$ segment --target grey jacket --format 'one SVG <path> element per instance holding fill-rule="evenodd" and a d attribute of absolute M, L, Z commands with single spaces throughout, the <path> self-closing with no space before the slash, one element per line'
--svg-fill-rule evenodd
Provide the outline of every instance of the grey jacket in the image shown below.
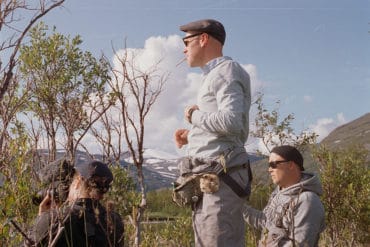
<path fill-rule="evenodd" d="M 249 131 L 249 111 L 251 102 L 250 81 L 248 73 L 236 62 L 229 57 L 220 57 L 210 61 L 202 68 L 204 78 L 198 94 L 197 104 L 200 110 L 194 111 L 192 118 L 192 126 L 188 138 L 189 142 L 188 149 L 190 157 L 205 158 L 215 158 L 222 154 L 227 154 L 233 157 L 227 157 L 228 166 L 233 166 L 228 162 L 233 158 L 238 165 L 243 164 L 248 159 L 244 147 Z M 228 152 L 234 150 L 232 153 Z"/>
<path fill-rule="evenodd" d="M 269 201 L 267 205 L 262 212 L 246 205 L 243 215 L 246 222 L 254 228 L 262 230 L 261 239 L 258 246 L 296 246 L 309 247 L 318 245 L 319 235 L 324 230 L 325 226 L 324 222 L 325 214 L 323 205 L 319 197 L 322 193 L 321 183 L 316 175 L 308 172 L 302 172 L 302 178 L 300 182 L 282 190 L 277 187 L 270 196 Z M 294 240 L 295 245 L 292 244 Z"/>

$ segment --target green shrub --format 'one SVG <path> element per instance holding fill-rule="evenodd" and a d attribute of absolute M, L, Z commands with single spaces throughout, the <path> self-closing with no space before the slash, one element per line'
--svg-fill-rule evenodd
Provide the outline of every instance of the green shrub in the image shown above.
<path fill-rule="evenodd" d="M 7 150 L 3 151 L 0 164 L 1 164 L 1 178 L 3 183 L 0 187 L 0 196 L 1 200 L 0 207 L 0 246 L 21 246 L 24 240 L 25 240 L 21 233 L 27 234 L 28 228 L 32 223 L 37 211 L 37 207 L 32 202 L 31 196 L 35 185 L 35 181 L 33 177 L 32 167 L 30 164 L 29 150 L 26 137 L 20 129 L 15 134 L 13 139 L 9 139 Z"/>
<path fill-rule="evenodd" d="M 123 167 L 118 164 L 110 165 L 110 168 L 113 174 L 114 178 L 113 182 L 107 194 L 104 198 L 104 202 L 109 202 L 114 204 L 114 210 L 119 213 L 122 217 L 131 214 L 133 206 L 138 204 L 140 200 L 140 194 L 134 189 L 136 188 L 135 184 L 133 180 L 128 173 Z"/>
<path fill-rule="evenodd" d="M 363 148 L 357 147 L 333 151 L 329 150 L 322 146 L 320 149 L 316 150 L 315 155 L 319 162 L 321 179 L 324 193 L 322 198 L 326 213 L 326 229 L 322 237 L 322 242 L 327 246 L 364 246 L 370 242 L 369 230 L 370 222 L 370 178 L 369 163 L 367 159 L 369 152 Z"/>
<path fill-rule="evenodd" d="M 172 201 L 172 189 L 161 189 L 163 190 L 152 191 L 148 192 L 147 196 L 148 202 L 148 207 L 146 211 L 148 217 L 175 218 L 173 217 L 182 216 L 188 216 L 192 213 L 191 212 L 190 208 L 182 208 L 180 207 Z"/>

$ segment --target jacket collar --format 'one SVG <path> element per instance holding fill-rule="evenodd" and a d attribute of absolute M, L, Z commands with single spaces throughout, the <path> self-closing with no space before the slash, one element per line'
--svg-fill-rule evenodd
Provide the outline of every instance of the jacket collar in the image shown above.
<path fill-rule="evenodd" d="M 208 74 L 209 72 L 219 64 L 227 60 L 232 60 L 231 58 L 226 56 L 221 56 L 223 57 L 218 57 L 213 59 L 208 62 L 207 63 L 205 66 L 201 67 L 202 70 L 204 75 Z"/>

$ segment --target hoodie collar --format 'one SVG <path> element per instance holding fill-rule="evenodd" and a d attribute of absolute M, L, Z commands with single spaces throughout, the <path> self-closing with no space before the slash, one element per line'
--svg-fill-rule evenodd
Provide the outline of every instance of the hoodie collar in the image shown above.
<path fill-rule="evenodd" d="M 226 56 L 222 56 L 222 57 L 215 58 L 209 61 L 205 66 L 201 67 L 202 70 L 204 75 L 208 74 L 209 72 L 219 64 L 227 60 L 232 60 L 231 58 Z"/>

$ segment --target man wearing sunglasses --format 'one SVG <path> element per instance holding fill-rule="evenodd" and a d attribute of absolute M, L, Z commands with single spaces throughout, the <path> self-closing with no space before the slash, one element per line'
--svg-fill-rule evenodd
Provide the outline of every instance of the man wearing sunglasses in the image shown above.
<path fill-rule="evenodd" d="M 39 206 L 39 215 L 36 221 L 34 235 L 36 246 L 50 246 L 53 241 L 55 241 L 54 246 L 59 246 L 100 247 L 123 246 L 123 235 L 124 227 L 120 215 L 113 211 L 101 205 L 100 201 L 108 190 L 113 179 L 113 175 L 107 165 L 99 161 L 92 161 L 88 162 L 77 163 L 74 167 L 74 173 L 72 181 L 69 187 L 69 193 L 66 202 L 58 208 L 51 208 L 53 197 L 48 193 Z"/>
<path fill-rule="evenodd" d="M 192 22 L 180 27 L 181 31 L 185 32 L 184 43 L 184 52 L 189 67 L 200 67 L 203 73 L 203 78 L 201 82 L 196 103 L 185 108 L 184 117 L 191 126 L 190 130 L 186 129 L 178 129 L 175 133 L 175 143 L 179 149 L 186 144 L 193 171 L 203 172 L 212 170 L 219 178 L 219 186 L 214 192 L 204 192 L 202 197 L 193 204 L 193 225 L 196 247 L 245 247 L 245 223 L 242 217 L 242 207 L 250 191 L 251 176 L 247 154 L 244 145 L 247 139 L 249 131 L 249 111 L 251 102 L 250 89 L 250 79 L 248 74 L 241 65 L 234 61 L 229 57 L 223 55 L 223 46 L 225 42 L 226 35 L 224 27 L 220 22 L 212 19 L 205 19 Z"/>
<path fill-rule="evenodd" d="M 277 185 L 276 189 L 272 193 L 267 205 L 261 212 L 247 205 L 243 214 L 247 223 L 253 227 L 262 231 L 261 238 L 259 246 L 297 246 L 311 247 L 318 246 L 319 236 L 325 226 L 324 221 L 325 215 L 324 208 L 319 196 L 322 194 L 322 188 L 319 179 L 315 174 L 304 171 L 302 154 L 296 148 L 288 145 L 284 145 L 273 148 L 270 155 L 268 172 L 270 173 L 273 183 Z"/>

